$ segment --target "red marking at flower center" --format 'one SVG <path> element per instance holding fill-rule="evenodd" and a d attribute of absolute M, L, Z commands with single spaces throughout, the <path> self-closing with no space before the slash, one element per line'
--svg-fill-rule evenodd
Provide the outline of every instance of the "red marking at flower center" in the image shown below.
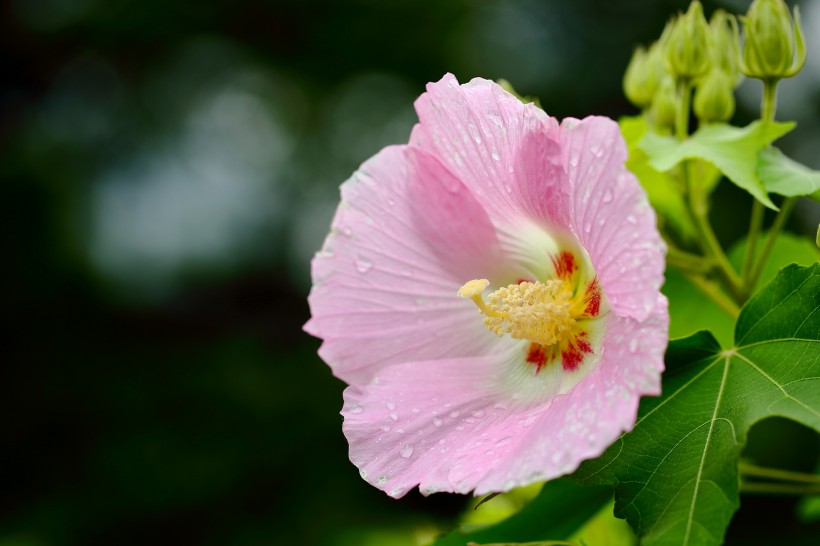
<path fill-rule="evenodd" d="M 545 348 L 539 344 L 534 342 L 531 343 L 527 354 L 526 361 L 536 365 L 536 375 L 545 364 L 547 359 Z"/>
<path fill-rule="evenodd" d="M 551 258 L 557 277 L 567 280 L 571 279 L 574 274 L 578 269 L 578 265 L 573 254 L 568 251 L 563 251 L 556 257 Z"/>
<path fill-rule="evenodd" d="M 583 360 L 586 354 L 592 354 L 593 352 L 591 345 L 587 339 L 587 332 L 580 332 L 574 339 L 561 353 L 562 359 L 562 366 L 565 371 L 573 371 L 577 369 Z"/>
<path fill-rule="evenodd" d="M 585 294 L 586 306 L 584 312 L 585 315 L 591 317 L 595 317 L 599 314 L 602 298 L 600 287 L 596 276 L 592 281 L 587 288 Z"/>

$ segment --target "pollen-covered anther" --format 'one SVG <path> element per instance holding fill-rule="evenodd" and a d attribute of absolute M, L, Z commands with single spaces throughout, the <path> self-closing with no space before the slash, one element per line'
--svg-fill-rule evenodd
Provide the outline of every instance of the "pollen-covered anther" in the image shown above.
<path fill-rule="evenodd" d="M 478 287 L 471 284 L 479 281 L 470 281 L 458 293 L 464 297 L 471 297 L 485 316 L 484 322 L 487 328 L 499 336 L 507 334 L 516 339 L 526 339 L 545 346 L 549 346 L 562 341 L 570 335 L 579 314 L 578 304 L 572 290 L 566 281 L 561 279 L 555 279 L 544 282 L 523 282 L 503 287 L 490 294 L 485 302 L 481 296 L 481 291 L 471 292 L 467 286 Z"/>

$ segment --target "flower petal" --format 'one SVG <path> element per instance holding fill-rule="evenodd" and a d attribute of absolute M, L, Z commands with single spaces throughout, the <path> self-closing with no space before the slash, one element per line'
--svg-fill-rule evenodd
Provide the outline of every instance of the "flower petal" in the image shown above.
<path fill-rule="evenodd" d="M 608 316 L 607 333 L 600 365 L 566 395 L 554 398 L 548 409 L 537 414 L 528 430 L 520 430 L 506 452 L 498 455 L 505 460 L 479 479 L 467 458 L 454 462 L 454 467 L 465 468 L 464 474 L 451 473 L 450 478 L 454 484 L 476 483 L 475 494 L 482 495 L 491 492 L 502 491 L 573 472 L 583 460 L 597 457 L 623 433 L 634 427 L 640 396 L 659 394 L 664 351 L 667 344 L 668 316 L 665 297 L 659 296 L 651 313 L 644 322 L 612 315 Z M 465 451 L 462 457 L 471 455 Z"/>
<path fill-rule="evenodd" d="M 507 344 L 507 350 L 493 356 L 398 364 L 382 370 L 370 385 L 349 387 L 345 392 L 343 429 L 350 444 L 350 458 L 368 482 L 398 498 L 418 484 L 424 494 L 443 491 L 465 493 L 475 490 L 476 495 L 506 490 L 570 473 L 585 459 L 596 457 L 634 424 L 640 395 L 659 394 L 668 319 L 666 300 L 661 298 L 646 322 L 611 315 L 601 365 L 571 391 L 546 403 L 521 403 L 505 388 L 497 388 L 509 361 L 520 348 Z"/>
<path fill-rule="evenodd" d="M 643 320 L 653 311 L 659 289 L 663 282 L 665 246 L 657 231 L 655 214 L 649 204 L 645 193 L 635 178 L 624 166 L 627 150 L 617 124 L 608 118 L 588 117 L 583 120 L 565 119 L 561 126 L 561 136 L 564 149 L 564 161 L 573 195 L 569 221 L 589 255 L 611 307 L 618 314 Z"/>
<path fill-rule="evenodd" d="M 400 497 L 418 484 L 424 494 L 441 491 L 469 492 L 477 483 L 462 480 L 456 485 L 450 478 L 451 473 L 461 474 L 458 464 L 462 461 L 480 475 L 489 471 L 493 465 L 502 461 L 493 455 L 493 445 L 501 447 L 510 442 L 521 420 L 529 418 L 520 408 L 525 404 L 510 388 L 523 387 L 522 392 L 549 398 L 557 392 L 561 382 L 560 365 L 551 373 L 545 370 L 534 377 L 534 367 L 524 362 L 526 343 L 505 340 L 496 340 L 503 349 L 492 356 L 412 362 L 390 366 L 380 371 L 369 385 L 348 387 L 345 392 L 344 421 L 343 430 L 350 444 L 350 458 L 367 481 L 394 497 Z M 520 384 L 529 379 L 529 386 L 510 382 L 516 375 Z M 527 407 L 539 407 L 531 402 Z"/>
<path fill-rule="evenodd" d="M 413 129 L 410 144 L 428 149 L 436 155 L 466 184 L 489 214 L 496 226 L 508 225 L 527 212 L 534 210 L 559 222 L 565 199 L 557 121 L 532 104 L 525 104 L 493 82 L 478 78 L 460 86 L 453 74 L 447 74 L 438 82 L 428 84 L 427 91 L 414 103 L 421 123 Z"/>
<path fill-rule="evenodd" d="M 464 282 L 473 278 L 493 277 L 499 263 L 500 245 L 487 215 L 468 190 L 434 157 L 422 150 L 407 146 L 398 146 L 385 149 L 363 165 L 342 187 L 342 199 L 333 222 L 332 230 L 312 264 L 313 287 L 309 300 L 312 317 L 304 329 L 325 340 L 319 354 L 344 381 L 366 381 L 381 366 L 412 360 L 486 354 L 494 344 L 472 302 L 458 298 L 455 293 Z"/>

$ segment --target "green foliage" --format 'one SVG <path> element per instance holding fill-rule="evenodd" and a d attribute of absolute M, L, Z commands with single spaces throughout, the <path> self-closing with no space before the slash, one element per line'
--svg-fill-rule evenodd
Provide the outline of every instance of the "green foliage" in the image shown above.
<path fill-rule="evenodd" d="M 662 290 L 669 300 L 670 324 L 670 339 L 678 339 L 691 335 L 700 330 L 708 329 L 722 345 L 730 345 L 733 338 L 734 320 L 711 299 L 707 297 L 680 272 L 669 267 L 666 273 L 666 280 Z"/>
<path fill-rule="evenodd" d="M 777 209 L 768 196 L 766 189 L 757 172 L 758 156 L 759 152 L 773 141 L 792 130 L 795 126 L 794 122 L 784 123 L 756 121 L 743 128 L 739 128 L 724 124 L 715 124 L 702 127 L 685 140 L 681 141 L 671 137 L 649 133 L 637 144 L 647 154 L 649 164 L 660 172 L 667 172 L 685 159 L 702 159 L 718 168 L 731 181 L 751 194 L 760 202 L 772 209 Z"/>
<path fill-rule="evenodd" d="M 791 234 L 787 232 L 781 232 L 778 236 L 761 274 L 756 287 L 761 287 L 775 278 L 780 270 L 791 264 L 795 264 L 809 267 L 820 260 L 820 252 L 809 239 Z M 743 239 L 729 249 L 728 258 L 735 268 L 740 269 L 747 246 L 747 240 Z M 764 233 L 759 236 L 757 248 L 761 248 L 769 233 Z"/>
<path fill-rule="evenodd" d="M 757 173 L 767 192 L 788 196 L 801 196 L 813 194 L 820 191 L 820 171 L 813 170 L 785 156 L 779 149 L 773 147 L 761 150 L 758 160 Z"/>
<path fill-rule="evenodd" d="M 620 438 L 601 458 L 584 463 L 574 477 L 581 484 L 613 484 L 616 496 L 616 514 L 627 519 L 646 545 L 719 545 L 730 520 L 739 504 L 737 462 L 751 425 L 769 416 L 785 416 L 820 431 L 820 263 L 808 268 L 789 266 L 744 306 L 736 325 L 734 349 L 722 350 L 711 334 L 704 332 L 670 343 L 662 397 L 644 399 L 634 430 Z"/>
<path fill-rule="evenodd" d="M 432 546 L 463 546 L 471 542 L 476 542 L 480 544 L 497 543 L 566 540 L 575 533 L 611 499 L 611 491 L 605 487 L 580 487 L 563 479 L 546 483 L 540 494 L 518 513 L 495 525 L 481 529 L 470 531 L 463 529 L 456 530 L 434 542 Z"/>
<path fill-rule="evenodd" d="M 688 217 L 681 193 L 677 188 L 677 181 L 667 173 L 661 172 L 650 165 L 646 153 L 637 145 L 647 133 L 648 127 L 646 119 L 642 116 L 624 117 L 619 120 L 620 128 L 628 147 L 629 156 L 626 163 L 627 168 L 636 176 L 647 193 L 650 203 L 664 221 L 668 221 L 676 231 L 688 239 L 693 239 L 695 235 L 695 229 Z"/>

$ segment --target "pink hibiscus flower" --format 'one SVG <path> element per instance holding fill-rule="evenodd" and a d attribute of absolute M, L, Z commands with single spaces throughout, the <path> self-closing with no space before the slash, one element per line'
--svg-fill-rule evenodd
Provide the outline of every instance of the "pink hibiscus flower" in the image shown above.
<path fill-rule="evenodd" d="M 343 429 L 350 445 L 350 457 L 364 479 L 396 498 L 418 485 L 424 494 L 440 491 L 486 494 L 545 480 L 573 471 L 582 460 L 597 456 L 635 422 L 639 397 L 658 394 L 668 331 L 667 301 L 659 292 L 663 279 L 665 249 L 643 190 L 624 166 L 626 150 L 617 124 L 606 118 L 566 119 L 560 124 L 531 103 L 526 105 L 491 81 L 476 79 L 462 86 L 448 73 L 414 103 L 420 120 L 406 145 L 387 147 L 369 160 L 341 187 L 342 198 L 328 237 L 313 262 L 312 317 L 304 329 L 324 340 L 319 353 L 337 376 L 350 384 L 344 394 Z"/>

